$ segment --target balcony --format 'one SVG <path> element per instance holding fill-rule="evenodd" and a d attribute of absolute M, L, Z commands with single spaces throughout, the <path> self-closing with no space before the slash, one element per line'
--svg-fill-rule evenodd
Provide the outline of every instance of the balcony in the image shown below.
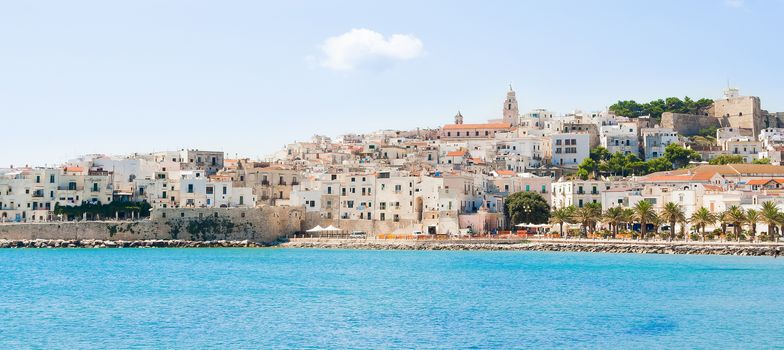
<path fill-rule="evenodd" d="M 261 183 L 261 185 L 266 186 L 270 185 L 269 184 L 269 181 L 267 180 L 262 180 Z"/>
<path fill-rule="evenodd" d="M 280 181 L 278 185 L 282 186 L 286 186 L 287 184 L 287 182 L 285 181 Z"/>
<path fill-rule="evenodd" d="M 292 186 L 296 186 L 300 184 L 300 182 L 298 181 L 292 181 L 291 184 Z"/>

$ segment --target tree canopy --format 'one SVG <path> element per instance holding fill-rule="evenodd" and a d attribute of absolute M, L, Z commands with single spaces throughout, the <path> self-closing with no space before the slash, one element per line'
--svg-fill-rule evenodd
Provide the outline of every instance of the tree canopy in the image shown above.
<path fill-rule="evenodd" d="M 688 165 L 690 161 L 700 161 L 701 157 L 699 153 L 693 150 L 685 148 L 678 144 L 672 143 L 665 147 L 665 152 L 663 156 L 666 160 L 672 163 L 672 167 L 676 169 Z"/>
<path fill-rule="evenodd" d="M 504 212 L 510 220 L 512 226 L 521 223 L 528 223 L 539 224 L 548 222 L 550 214 L 550 207 L 546 200 L 539 194 L 535 192 L 517 192 L 508 196 L 504 204 Z"/>
<path fill-rule="evenodd" d="M 585 180 L 589 178 L 596 178 L 601 175 L 608 176 L 612 175 L 617 176 L 642 175 L 646 175 L 653 172 L 665 171 L 680 168 L 687 165 L 692 161 L 698 161 L 702 158 L 696 151 L 685 148 L 677 144 L 670 144 L 665 148 L 665 152 L 662 157 L 651 159 L 643 162 L 637 155 L 631 154 L 625 155 L 619 152 L 611 154 L 605 148 L 600 146 L 591 150 L 590 157 L 585 159 L 578 167 L 577 177 Z"/>
<path fill-rule="evenodd" d="M 738 164 L 745 163 L 743 157 L 739 155 L 722 154 L 710 160 L 708 164 L 715 165 Z"/>
<path fill-rule="evenodd" d="M 637 117 L 649 115 L 653 118 L 660 119 L 663 112 L 699 114 L 705 109 L 713 104 L 713 100 L 704 98 L 695 101 L 687 96 L 682 100 L 676 97 L 668 97 L 664 99 L 658 99 L 645 103 L 641 104 L 633 100 L 627 100 L 619 101 L 609 107 L 609 110 L 620 116 L 633 117 Z"/>

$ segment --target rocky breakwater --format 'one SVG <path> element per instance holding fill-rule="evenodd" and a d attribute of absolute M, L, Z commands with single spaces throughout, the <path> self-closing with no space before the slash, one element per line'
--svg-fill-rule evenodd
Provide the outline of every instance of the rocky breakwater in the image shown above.
<path fill-rule="evenodd" d="M 564 243 L 522 242 L 432 241 L 423 242 L 419 241 L 349 240 L 325 240 L 323 241 L 294 241 L 283 243 L 280 247 L 299 248 L 344 249 L 390 250 L 448 250 L 452 251 L 465 250 L 516 251 L 586 252 L 599 253 L 658 254 L 726 255 L 749 256 L 778 256 L 784 246 L 769 244 L 734 244 L 730 243 L 718 244 L 660 243 Z"/>
<path fill-rule="evenodd" d="M 239 241 L 224 240 L 204 241 L 172 240 L 136 240 L 132 241 L 118 240 L 94 240 L 90 239 L 82 240 L 53 240 L 38 239 L 34 240 L 0 240 L 0 248 L 209 248 L 232 247 L 262 247 L 265 245 L 247 240 Z"/>

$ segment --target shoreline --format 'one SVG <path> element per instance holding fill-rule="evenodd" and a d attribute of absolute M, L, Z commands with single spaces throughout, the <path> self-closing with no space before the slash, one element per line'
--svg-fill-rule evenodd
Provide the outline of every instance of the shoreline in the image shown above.
<path fill-rule="evenodd" d="M 459 241 L 427 241 L 339 240 L 298 240 L 281 243 L 277 247 L 304 249 L 347 249 L 370 250 L 436 250 L 459 251 L 539 251 L 562 252 L 607 253 L 632 254 L 664 254 L 758 256 L 778 256 L 784 249 L 784 244 L 774 243 L 700 242 L 662 242 L 610 241 L 534 241 L 512 240 L 488 241 L 465 240 Z"/>
<path fill-rule="evenodd" d="M 12 240 L 0 239 L 0 248 L 40 248 L 44 249 L 49 248 L 128 248 L 237 248 L 244 247 L 253 248 L 268 247 L 270 246 L 258 242 L 243 240 L 242 241 L 232 240 L 198 241 L 182 240 L 96 240 L 92 239 L 76 240 L 48 239 L 20 240 Z"/>
<path fill-rule="evenodd" d="M 577 241 L 559 240 L 537 241 L 515 240 L 458 240 L 448 241 L 374 240 L 340 239 L 301 239 L 267 244 L 246 240 L 224 240 L 202 241 L 178 240 L 73 240 L 51 239 L 17 240 L 0 239 L 0 248 L 131 248 L 272 248 L 370 250 L 415 250 L 424 251 L 431 250 L 454 251 L 534 251 L 567 252 L 636 254 L 730 255 L 739 256 L 778 256 L 784 249 L 784 244 L 778 243 L 710 242 L 607 241 Z"/>

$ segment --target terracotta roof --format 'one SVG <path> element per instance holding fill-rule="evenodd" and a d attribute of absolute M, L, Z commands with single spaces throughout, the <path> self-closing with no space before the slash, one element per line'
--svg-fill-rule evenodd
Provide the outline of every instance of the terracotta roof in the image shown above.
<path fill-rule="evenodd" d="M 769 178 L 767 179 L 757 179 L 751 180 L 746 183 L 748 185 L 762 185 L 766 184 L 770 182 L 784 183 L 784 179 L 775 179 Z"/>
<path fill-rule="evenodd" d="M 448 152 L 446 156 L 453 157 L 457 157 L 466 156 L 464 155 L 468 152 L 464 150 L 461 151 L 456 151 Z"/>
<path fill-rule="evenodd" d="M 455 130 L 476 129 L 510 129 L 510 125 L 503 123 L 487 123 L 485 124 L 447 124 L 443 126 L 443 130 Z"/>
<path fill-rule="evenodd" d="M 686 182 L 705 181 L 709 181 L 710 179 L 716 173 L 692 174 L 669 174 L 655 173 L 640 179 L 641 182 Z"/>
<path fill-rule="evenodd" d="M 690 173 L 709 173 L 713 174 L 718 173 L 722 175 L 784 175 L 784 166 L 771 165 L 767 164 L 730 164 L 726 165 L 701 165 L 693 168 L 683 169 L 685 168 L 670 171 L 654 173 L 650 175 L 659 175 L 663 174 L 678 175 Z"/>
<path fill-rule="evenodd" d="M 65 167 L 64 170 L 66 172 L 83 172 L 83 169 L 80 167 Z"/>
<path fill-rule="evenodd" d="M 703 187 L 705 190 L 714 191 L 723 191 L 723 189 L 721 186 L 713 185 L 708 185 L 707 184 L 703 185 Z"/>
<path fill-rule="evenodd" d="M 499 175 L 507 176 L 511 176 L 515 175 L 515 172 L 511 170 L 498 170 L 495 172 Z"/>

